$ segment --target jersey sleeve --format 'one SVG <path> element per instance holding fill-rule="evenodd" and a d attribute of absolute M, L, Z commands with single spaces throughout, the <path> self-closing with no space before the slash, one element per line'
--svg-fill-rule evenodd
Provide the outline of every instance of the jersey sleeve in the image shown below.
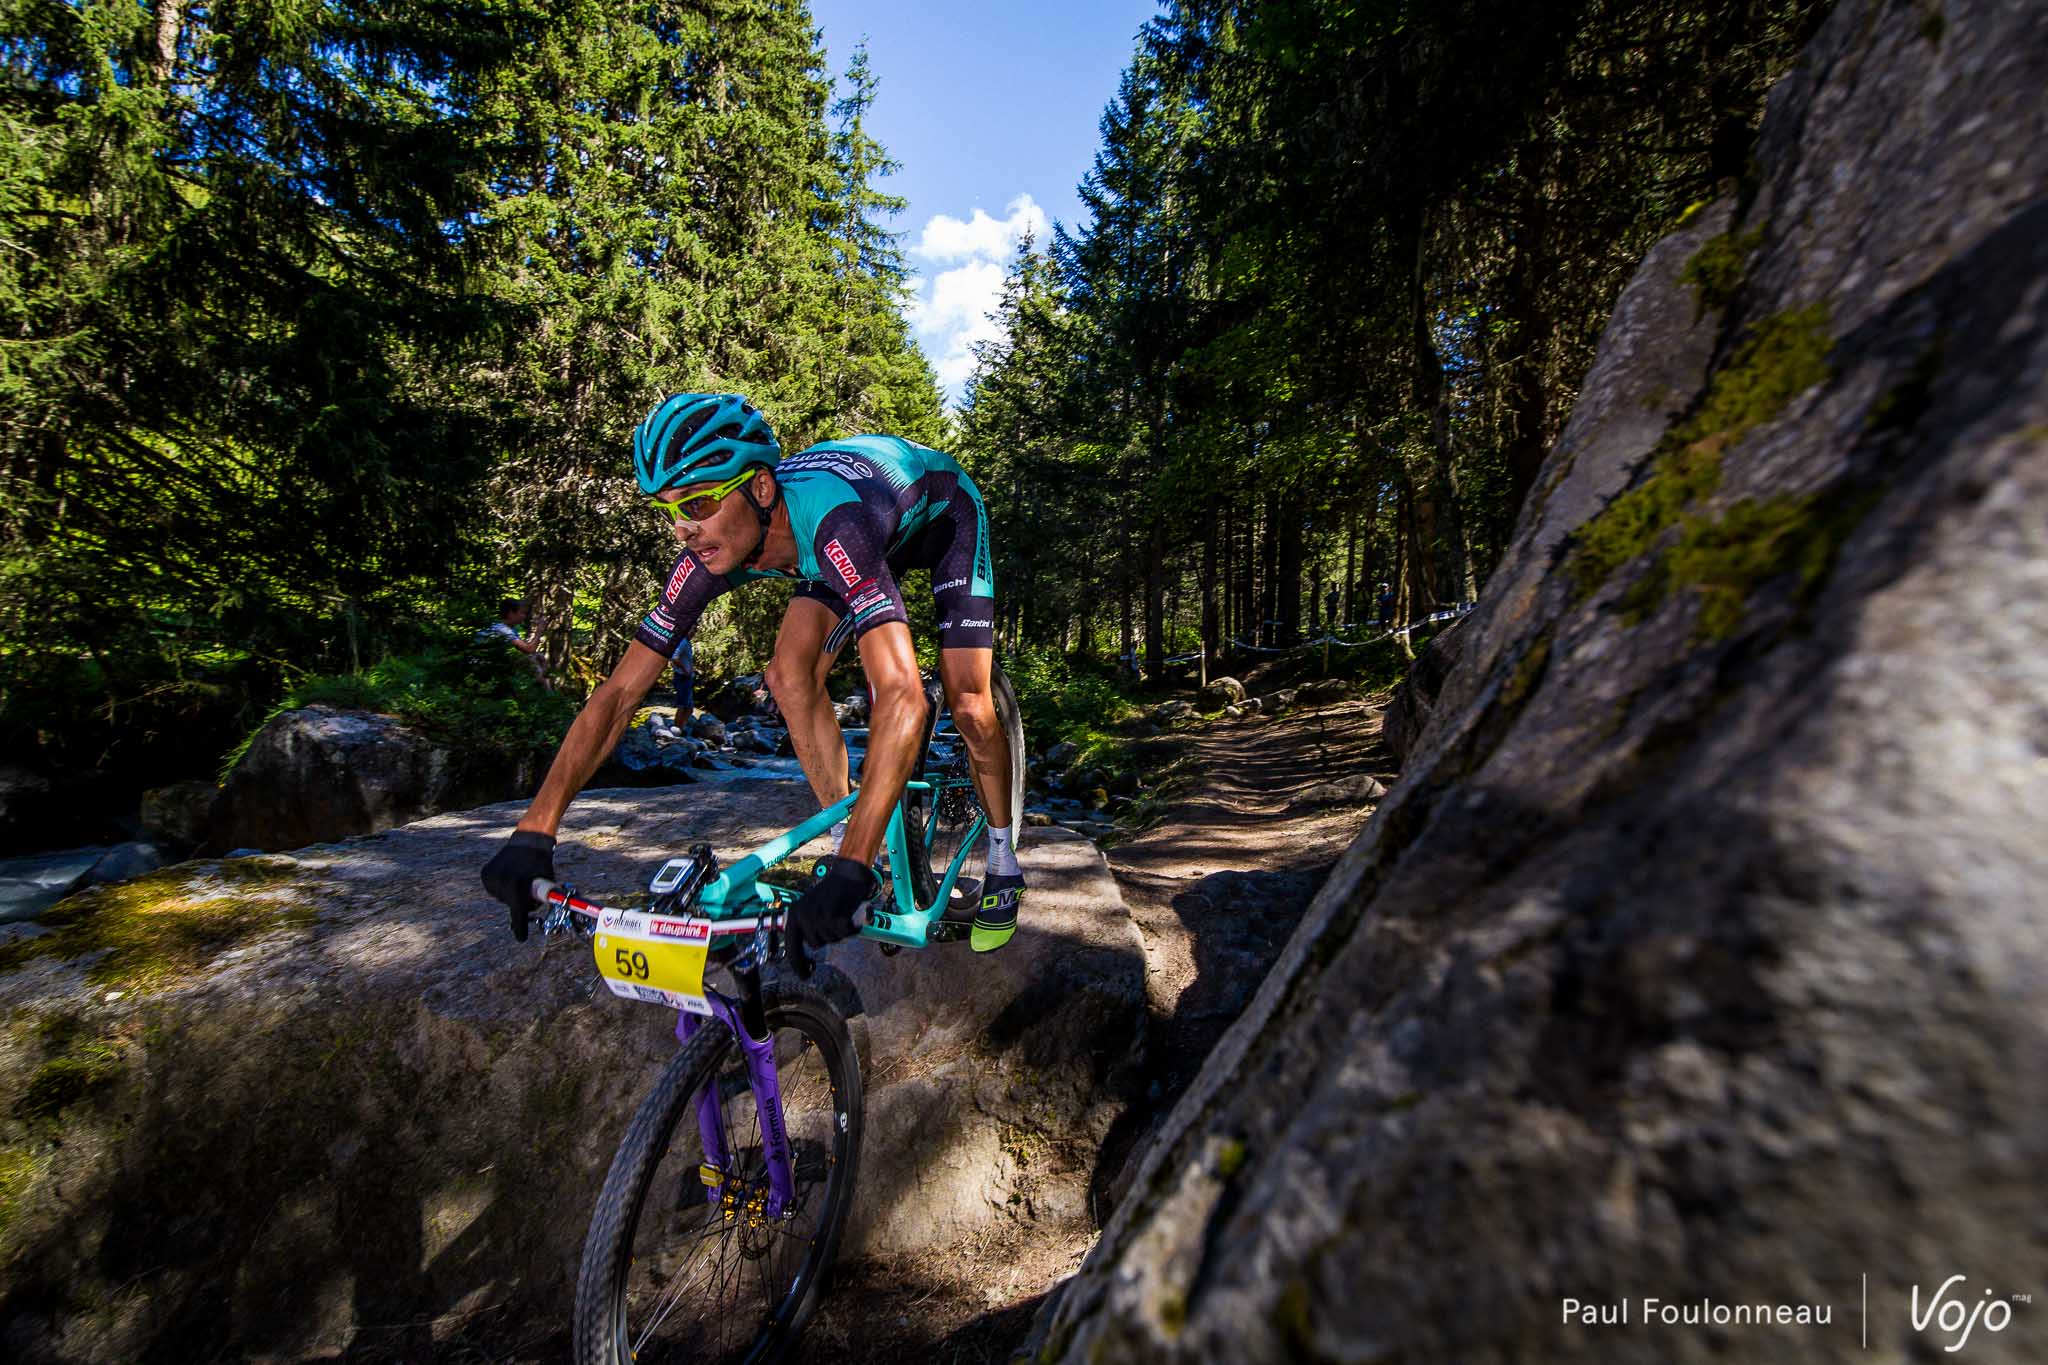
<path fill-rule="evenodd" d="M 666 658 L 671 657 L 678 641 L 692 633 L 706 606 L 730 586 L 724 578 L 708 571 L 694 552 L 685 549 L 679 555 L 666 582 L 662 595 L 639 624 L 633 638 Z"/>
<path fill-rule="evenodd" d="M 883 537 L 876 535 L 860 503 L 856 502 L 833 508 L 820 519 L 814 547 L 822 584 L 845 602 L 856 638 L 891 621 L 909 623 L 901 591 L 886 562 Z"/>

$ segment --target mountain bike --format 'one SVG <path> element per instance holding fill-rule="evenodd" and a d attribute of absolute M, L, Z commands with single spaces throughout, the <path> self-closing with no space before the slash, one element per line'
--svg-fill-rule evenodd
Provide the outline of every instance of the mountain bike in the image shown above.
<path fill-rule="evenodd" d="M 785 912 L 815 871 L 778 866 L 850 812 L 851 795 L 723 867 L 707 843 L 665 861 L 652 879 L 644 908 L 599 905 L 551 882 L 534 883 L 545 932 L 589 935 L 599 973 L 615 995 L 677 1009 L 677 1051 L 632 1118 L 611 1163 L 587 1232 L 576 1291 L 573 1336 L 576 1365 L 673 1360 L 767 1362 L 792 1348 L 815 1308 L 845 1227 L 858 1169 L 864 1112 L 862 1069 L 838 991 L 764 970 L 781 955 Z M 863 907 L 860 935 L 888 952 L 965 939 L 961 869 L 987 828 L 957 734 L 950 736 L 937 683 L 925 678 L 930 714 L 913 777 L 888 822 L 882 889 Z M 1012 812 L 1022 811 L 1024 740 L 1014 690 L 998 668 L 991 683 L 1012 757 Z"/>

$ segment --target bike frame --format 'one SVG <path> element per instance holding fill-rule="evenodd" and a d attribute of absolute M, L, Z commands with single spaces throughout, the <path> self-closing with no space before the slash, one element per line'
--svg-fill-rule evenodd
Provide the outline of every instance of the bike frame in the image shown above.
<path fill-rule="evenodd" d="M 679 1045 L 687 1044 L 714 1020 L 729 1030 L 739 1047 L 759 1120 L 769 1188 L 763 1211 L 772 1220 L 794 1213 L 795 1182 L 773 1045 L 761 999 L 758 962 L 734 970 L 742 993 L 736 998 L 706 989 L 711 1018 L 680 1010 L 674 1033 Z M 765 872 L 846 817 L 859 797 L 857 791 L 748 853 L 702 888 L 687 912 L 712 922 L 713 948 L 729 950 L 738 934 L 758 932 L 762 915 L 798 898 L 799 893 L 759 880 Z M 893 877 L 893 910 L 870 903 L 860 936 L 888 945 L 927 947 L 929 926 L 946 908 L 967 856 L 986 830 L 986 813 L 976 814 L 938 886 L 932 905 L 918 906 L 909 870 L 914 853 L 906 829 L 903 800 L 899 799 L 890 814 L 884 841 L 892 865 L 906 874 Z M 724 1106 L 714 1080 L 697 1098 L 697 1119 L 705 1160 L 700 1171 L 708 1204 L 725 1204 L 731 1217 L 745 1190 L 730 1170 L 731 1155 L 725 1144 Z M 964 782 L 928 776 L 907 781 L 904 796 L 924 792 L 930 801 L 921 844 L 928 849 L 937 832 L 941 792 Z M 922 769 L 936 733 L 936 706 L 917 764 Z M 562 892 L 562 904 L 590 914 L 603 909 Z M 720 946 L 720 923 L 730 924 Z"/>

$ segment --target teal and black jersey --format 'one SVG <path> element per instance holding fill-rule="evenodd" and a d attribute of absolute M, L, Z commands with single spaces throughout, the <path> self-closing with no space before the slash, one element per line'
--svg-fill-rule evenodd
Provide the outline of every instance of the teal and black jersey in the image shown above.
<path fill-rule="evenodd" d="M 993 642 L 993 586 L 985 508 L 977 488 L 957 462 L 944 453 L 894 436 L 868 435 L 821 443 L 781 461 L 775 472 L 796 540 L 798 563 L 795 573 L 743 570 L 722 577 L 708 573 L 690 550 L 679 554 L 662 597 L 644 619 L 634 638 L 665 654 L 677 638 L 691 633 L 705 606 L 726 590 L 757 578 L 801 578 L 798 594 L 819 601 L 843 619 L 830 647 L 889 621 L 908 621 L 898 580 L 910 568 L 930 569 L 939 613 L 941 647 L 990 647 Z"/>

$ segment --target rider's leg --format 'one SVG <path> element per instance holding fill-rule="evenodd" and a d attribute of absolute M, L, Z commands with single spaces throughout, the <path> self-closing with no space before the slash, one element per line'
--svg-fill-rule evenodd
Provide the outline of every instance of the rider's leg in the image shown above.
<path fill-rule="evenodd" d="M 1007 737 L 997 717 L 991 685 L 992 649 L 947 647 L 939 649 L 939 672 L 954 723 L 967 747 L 973 780 L 984 811 L 993 827 L 1012 827 L 1019 814 L 1011 809 L 1012 773 Z"/>
<path fill-rule="evenodd" d="M 1006 735 L 998 719 L 990 684 L 992 649 L 982 646 L 940 647 L 940 674 L 955 724 L 967 748 L 971 772 L 989 822 L 987 867 L 970 935 L 970 946 L 979 953 L 1002 948 L 1014 934 L 1025 882 L 1013 851 L 1018 812 L 1011 806 L 1012 764 L 1024 758 L 1010 753 Z"/>
<path fill-rule="evenodd" d="M 768 685 L 787 725 L 796 756 L 822 808 L 843 799 L 850 791 L 847 750 L 824 682 L 835 657 L 822 648 L 838 622 L 836 615 L 821 602 L 800 595 L 792 600 L 781 625 L 767 675 Z"/>

